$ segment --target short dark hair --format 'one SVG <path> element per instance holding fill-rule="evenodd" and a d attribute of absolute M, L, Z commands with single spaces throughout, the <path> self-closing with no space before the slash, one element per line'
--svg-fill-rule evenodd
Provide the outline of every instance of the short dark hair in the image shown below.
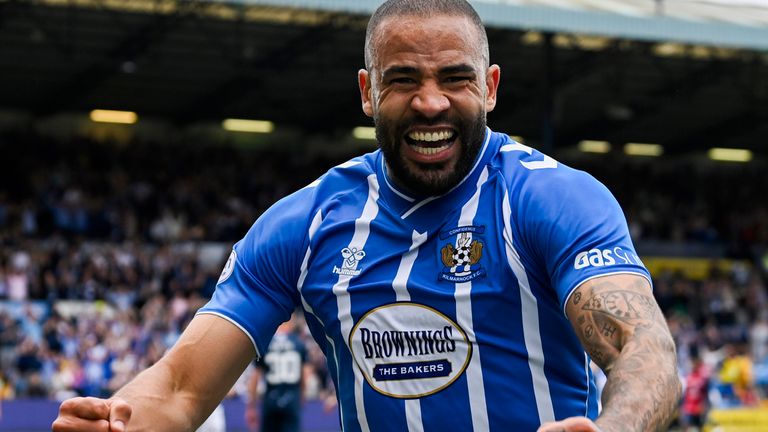
<path fill-rule="evenodd" d="M 478 47 L 486 68 L 489 64 L 489 49 L 487 36 L 484 24 L 475 10 L 466 0 L 386 0 L 373 14 L 368 23 L 365 42 L 365 66 L 371 71 L 375 50 L 373 45 L 375 33 L 380 24 L 389 17 L 408 16 L 427 17 L 437 15 L 462 16 L 468 18 L 477 30 L 479 42 Z"/>

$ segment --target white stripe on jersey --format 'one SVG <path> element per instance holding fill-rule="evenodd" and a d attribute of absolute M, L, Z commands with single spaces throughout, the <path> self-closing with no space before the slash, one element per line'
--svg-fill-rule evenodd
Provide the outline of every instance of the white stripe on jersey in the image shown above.
<path fill-rule="evenodd" d="M 393 282 L 393 288 L 395 291 L 397 301 L 410 301 L 410 295 L 407 289 L 407 281 L 418 255 L 418 249 L 427 239 L 427 232 L 421 234 L 414 230 L 412 234 L 412 244 L 407 252 L 403 255 L 396 275 Z"/>
<path fill-rule="evenodd" d="M 362 163 L 359 159 L 352 159 L 336 166 L 335 168 L 349 168 L 358 165 Z M 325 175 L 322 176 L 306 186 L 304 188 L 313 188 L 319 185 L 321 181 L 325 178 Z"/>
<path fill-rule="evenodd" d="M 543 155 L 543 159 L 540 161 L 520 161 L 521 165 L 530 170 L 547 169 L 556 168 L 558 165 L 557 161 L 547 155 Z M 531 147 L 515 142 L 515 143 L 503 145 L 500 149 L 501 152 L 518 151 L 522 151 L 532 156 L 533 149 Z"/>
<path fill-rule="evenodd" d="M 378 213 L 379 185 L 376 178 L 376 174 L 372 174 L 367 177 L 368 187 L 368 196 L 362 214 L 355 222 L 355 231 L 348 247 L 353 250 L 363 250 L 370 232 L 370 224 Z M 337 298 L 338 318 L 340 323 L 342 337 L 350 350 L 348 337 L 351 332 L 353 325 L 351 313 L 351 300 L 347 290 L 352 275 L 339 274 L 338 282 L 334 285 L 333 292 Z M 363 385 L 364 381 L 360 369 L 353 364 L 352 366 L 355 380 L 354 391 L 358 421 L 363 432 L 369 432 L 363 397 Z"/>
<path fill-rule="evenodd" d="M 423 432 L 424 428 L 423 425 L 421 412 L 420 399 L 405 399 L 405 411 L 408 428 L 408 432 Z"/>
<path fill-rule="evenodd" d="M 436 200 L 440 196 L 432 196 L 421 201 L 412 207 L 406 212 L 401 216 L 401 219 L 405 219 L 412 214 L 418 209 L 432 201 Z"/>
<path fill-rule="evenodd" d="M 472 281 L 457 283 L 455 293 L 457 322 L 465 331 L 469 340 L 473 343 L 472 358 L 466 370 L 472 422 L 474 431 L 489 431 L 489 424 L 479 347 L 478 347 L 473 324 L 471 296 Z M 488 168 L 485 167 L 478 179 L 476 191 L 462 208 L 458 226 L 471 226 L 478 209 L 480 193 L 483 185 L 488 179 Z M 471 243 L 472 233 L 468 232 L 467 237 Z"/>
<path fill-rule="evenodd" d="M 412 233 L 412 244 L 407 252 L 402 256 L 400 264 L 392 285 L 396 293 L 396 301 L 410 301 L 411 298 L 407 288 L 407 282 L 414 264 L 417 258 L 419 247 L 426 242 L 428 236 L 427 232 L 421 234 L 414 230 Z M 405 411 L 408 428 L 408 432 L 423 432 L 423 426 L 421 414 L 420 399 L 405 399 Z"/>
<path fill-rule="evenodd" d="M 315 313 L 312 307 L 306 301 L 302 291 L 304 282 L 308 272 L 308 262 L 311 255 L 311 246 L 308 246 L 306 253 L 301 266 L 300 276 L 297 283 L 297 289 L 299 293 L 304 311 L 315 317 L 320 324 L 325 329 L 325 324 Z M 308 236 L 310 243 L 315 233 L 322 223 L 322 213 L 318 209 L 309 227 Z M 336 367 L 337 382 L 339 382 L 339 360 L 334 341 L 328 336 L 326 331 L 324 330 L 326 334 L 326 338 L 331 347 L 331 354 Z M 340 418 L 344 419 L 342 403 L 339 405 Z"/>
<path fill-rule="evenodd" d="M 308 246 L 306 253 L 301 266 L 300 276 L 297 283 L 297 287 L 299 292 L 301 293 L 304 282 L 308 272 L 308 261 L 311 254 L 311 246 Z M 308 234 L 308 238 L 311 244 L 312 238 L 322 222 L 322 215 L 320 210 L 318 210 L 313 218 L 309 228 Z"/>
<path fill-rule="evenodd" d="M 585 351 L 584 355 L 585 359 L 585 369 L 587 396 L 585 400 L 585 412 L 584 416 L 588 416 L 589 406 L 589 401 L 590 393 L 589 395 L 590 385 L 589 364 L 590 362 L 588 354 Z"/>
<path fill-rule="evenodd" d="M 528 362 L 533 384 L 536 403 L 540 422 L 542 423 L 555 420 L 553 405 L 547 378 L 544 371 L 544 355 L 540 330 L 537 300 L 531 291 L 527 275 L 518 254 L 513 245 L 512 233 L 510 220 L 511 212 L 508 193 L 505 191 L 503 200 L 504 240 L 508 264 L 517 278 L 520 292 L 523 331 L 525 344 L 528 355 Z"/>
<path fill-rule="evenodd" d="M 358 158 L 356 158 L 344 162 L 336 166 L 336 168 L 340 168 L 344 169 L 345 168 L 349 168 L 358 165 L 362 163 Z"/>

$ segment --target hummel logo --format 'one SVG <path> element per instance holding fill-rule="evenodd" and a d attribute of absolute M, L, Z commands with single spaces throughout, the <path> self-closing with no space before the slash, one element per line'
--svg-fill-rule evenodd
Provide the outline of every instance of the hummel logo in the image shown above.
<path fill-rule="evenodd" d="M 361 270 L 357 270 L 358 262 L 364 258 L 366 254 L 365 251 L 353 248 L 346 247 L 340 251 L 344 259 L 342 263 L 342 267 L 340 268 L 336 266 L 333 267 L 333 273 L 335 274 L 351 276 L 356 276 L 360 274 Z"/>

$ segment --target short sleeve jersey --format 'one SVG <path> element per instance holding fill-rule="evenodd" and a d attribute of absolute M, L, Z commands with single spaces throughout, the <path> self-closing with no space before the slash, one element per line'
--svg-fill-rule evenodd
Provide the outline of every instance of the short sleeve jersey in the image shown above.
<path fill-rule="evenodd" d="M 509 431 L 534 431 L 542 422 L 574 416 L 597 417 L 597 398 L 588 358 L 563 310 L 573 289 L 590 279 L 608 274 L 631 273 L 650 279 L 631 242 L 623 212 L 607 188 L 585 172 L 570 168 L 504 135 L 488 130 L 476 163 L 461 183 L 443 196 L 421 199 L 407 195 L 388 179 L 382 154 L 377 151 L 348 161 L 271 207 L 234 247 L 211 300 L 199 313 L 217 314 L 237 325 L 251 338 L 258 353 L 264 353 L 273 330 L 299 305 L 304 309 L 311 332 L 325 353 L 338 396 L 344 431 Z"/>

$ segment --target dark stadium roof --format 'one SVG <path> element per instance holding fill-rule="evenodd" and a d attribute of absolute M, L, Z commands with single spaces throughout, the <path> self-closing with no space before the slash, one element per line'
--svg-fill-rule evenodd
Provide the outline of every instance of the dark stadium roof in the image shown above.
<path fill-rule="evenodd" d="M 200 1 L 0 0 L 0 110 L 31 113 L 36 119 L 63 112 L 88 111 L 94 108 L 126 109 L 181 125 L 232 117 L 265 119 L 311 132 L 334 133 L 371 122 L 361 112 L 355 74 L 362 65 L 362 49 L 366 16 L 265 6 L 230 5 Z M 617 142 L 649 142 L 665 144 L 667 152 L 685 152 L 717 146 L 750 148 L 768 154 L 768 53 L 729 48 L 504 29 L 490 27 L 491 59 L 503 68 L 500 101 L 489 122 L 496 129 L 518 134 L 544 147 L 548 139 L 556 147 L 569 146 L 584 138 Z M 554 125 L 554 134 L 546 133 L 548 124 Z"/>

